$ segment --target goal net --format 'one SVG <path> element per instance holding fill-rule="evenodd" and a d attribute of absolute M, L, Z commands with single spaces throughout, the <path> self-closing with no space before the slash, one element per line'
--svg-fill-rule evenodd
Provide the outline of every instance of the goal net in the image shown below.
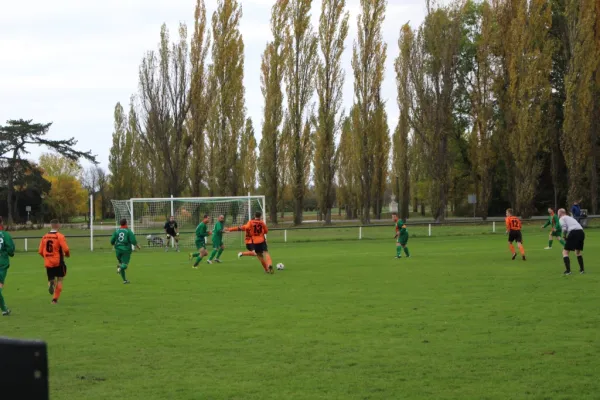
<path fill-rule="evenodd" d="M 126 200 L 112 200 L 117 226 L 122 218 L 127 219 L 130 228 L 135 234 L 140 246 L 149 247 L 155 247 L 174 246 L 174 240 L 167 241 L 164 227 L 170 216 L 174 216 L 178 226 L 179 234 L 179 245 L 183 248 L 193 248 L 195 241 L 195 229 L 202 220 L 204 215 L 210 215 L 209 229 L 212 230 L 219 216 L 223 215 L 225 219 L 225 226 L 229 227 L 242 225 L 258 211 L 264 212 L 265 201 L 264 196 L 245 196 L 241 197 L 180 198 L 138 198 Z M 224 243 L 231 246 L 243 244 L 243 232 L 224 233 Z M 207 239 L 207 244 L 213 243 L 210 235 Z"/>

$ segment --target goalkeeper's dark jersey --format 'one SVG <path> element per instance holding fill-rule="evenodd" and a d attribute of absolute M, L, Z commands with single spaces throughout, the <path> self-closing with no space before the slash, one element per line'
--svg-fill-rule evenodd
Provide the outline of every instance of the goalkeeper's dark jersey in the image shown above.
<path fill-rule="evenodd" d="M 164 226 L 166 233 L 172 236 L 175 236 L 176 234 L 176 230 L 178 227 L 177 222 L 175 221 L 167 221 Z"/>

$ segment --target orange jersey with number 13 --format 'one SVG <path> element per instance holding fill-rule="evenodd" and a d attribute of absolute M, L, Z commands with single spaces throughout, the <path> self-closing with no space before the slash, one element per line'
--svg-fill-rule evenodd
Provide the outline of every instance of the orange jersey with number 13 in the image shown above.
<path fill-rule="evenodd" d="M 506 218 L 506 226 L 507 230 L 518 231 L 522 230 L 521 229 L 521 222 L 519 218 L 514 216 L 511 216 Z"/>

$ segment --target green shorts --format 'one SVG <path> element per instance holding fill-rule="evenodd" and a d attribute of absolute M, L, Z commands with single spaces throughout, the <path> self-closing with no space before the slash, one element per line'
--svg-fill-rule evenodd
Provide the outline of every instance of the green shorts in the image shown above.
<path fill-rule="evenodd" d="M 206 244 L 205 240 L 196 240 L 195 243 L 196 249 L 201 249 L 206 248 Z"/>
<path fill-rule="evenodd" d="M 0 284 L 4 284 L 7 275 L 8 269 L 9 267 L 7 266 L 5 267 L 0 267 Z"/>
<path fill-rule="evenodd" d="M 406 245 L 409 239 L 409 237 L 406 233 L 406 235 L 402 235 L 398 237 L 397 242 L 398 244 L 402 245 Z"/>
<path fill-rule="evenodd" d="M 552 237 L 556 237 L 561 238 L 562 236 L 562 231 L 552 231 L 551 234 Z"/>
<path fill-rule="evenodd" d="M 117 250 L 116 251 L 116 256 L 119 263 L 129 265 L 131 256 L 131 251 Z"/>
<path fill-rule="evenodd" d="M 212 244 L 214 249 L 216 249 L 220 248 L 223 244 L 222 240 L 218 239 L 213 239 Z"/>

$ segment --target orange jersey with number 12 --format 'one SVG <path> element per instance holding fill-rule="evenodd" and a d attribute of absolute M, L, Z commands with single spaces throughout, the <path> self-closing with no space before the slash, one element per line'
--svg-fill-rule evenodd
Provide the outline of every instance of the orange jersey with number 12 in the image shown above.
<path fill-rule="evenodd" d="M 511 216 L 506 218 L 506 226 L 507 230 L 518 231 L 522 230 L 521 229 L 521 222 L 519 218 L 517 217 Z"/>

